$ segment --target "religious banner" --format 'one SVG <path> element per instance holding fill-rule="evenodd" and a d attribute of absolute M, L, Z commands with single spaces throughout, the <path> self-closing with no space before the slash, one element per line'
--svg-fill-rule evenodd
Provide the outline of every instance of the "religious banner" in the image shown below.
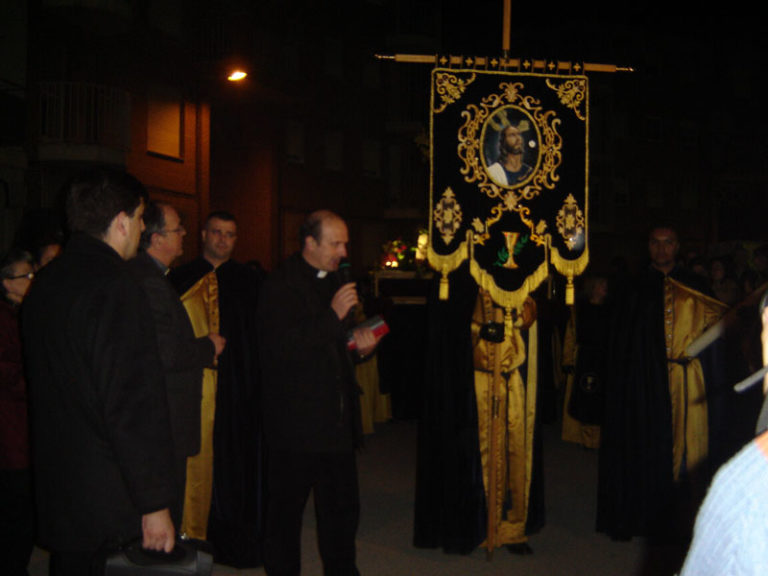
<path fill-rule="evenodd" d="M 567 300 L 573 301 L 573 277 L 581 273 L 588 263 L 588 81 L 585 75 L 532 73 L 436 67 L 432 72 L 431 93 L 431 131 L 430 238 L 429 262 L 441 275 L 441 298 L 448 298 L 448 274 L 469 258 L 471 273 L 479 286 L 488 291 L 495 302 L 507 310 L 520 307 L 525 299 L 550 274 L 550 266 L 568 278 Z"/>

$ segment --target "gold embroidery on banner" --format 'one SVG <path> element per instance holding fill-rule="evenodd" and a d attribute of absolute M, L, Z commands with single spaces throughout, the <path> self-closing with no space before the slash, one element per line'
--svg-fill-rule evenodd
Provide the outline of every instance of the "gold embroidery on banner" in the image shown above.
<path fill-rule="evenodd" d="M 465 79 L 460 78 L 453 74 L 445 73 L 437 73 L 435 76 L 435 91 L 441 98 L 442 104 L 434 110 L 435 114 L 440 113 L 446 109 L 448 105 L 452 104 L 459 100 L 468 87 L 477 78 L 473 73 L 469 78 Z"/>
<path fill-rule="evenodd" d="M 470 273 L 480 287 L 489 292 L 494 302 L 505 308 L 518 308 L 522 306 L 525 300 L 547 277 L 549 273 L 547 264 L 549 260 L 547 243 L 544 244 L 545 256 L 541 264 L 532 273 L 527 276 L 518 290 L 512 291 L 505 290 L 498 286 L 492 274 L 483 269 L 474 258 L 473 239 L 468 231 L 468 255 L 470 262 Z"/>
<path fill-rule="evenodd" d="M 498 81 L 498 89 L 481 100 L 464 101 L 468 88 L 482 72 L 456 70 L 436 71 L 432 96 L 430 126 L 430 163 L 434 162 L 433 126 L 441 112 L 456 104 L 460 125 L 456 131 L 458 168 L 464 181 L 473 184 L 487 199 L 485 213 L 472 214 L 464 223 L 463 204 L 459 205 L 452 189 L 447 186 L 436 204 L 432 199 L 434 173 L 430 172 L 431 230 L 447 244 L 456 242 L 456 237 L 465 226 L 467 239 L 450 254 L 438 254 L 430 247 L 427 260 L 442 275 L 441 288 L 448 297 L 448 275 L 469 258 L 470 272 L 480 286 L 490 291 L 495 301 L 506 307 L 517 305 L 548 276 L 550 263 L 572 283 L 573 277 L 583 272 L 589 260 L 587 241 L 587 197 L 581 206 L 571 197 L 566 199 L 554 222 L 548 222 L 531 212 L 538 204 L 532 201 L 558 186 L 564 153 L 563 138 L 560 134 L 562 115 L 573 115 L 588 124 L 589 107 L 586 78 L 552 78 L 545 81 L 561 104 L 545 110 L 541 100 L 527 94 L 528 78 L 510 74 Z M 494 224 L 509 230 L 519 228 L 510 222 L 506 213 L 522 222 L 515 248 L 526 238 L 530 246 L 544 246 L 545 260 L 526 278 L 518 289 L 510 292 L 498 285 L 491 273 L 483 270 L 473 257 L 473 246 L 488 244 Z M 515 167 L 504 166 L 513 173 L 497 183 L 487 171 L 497 152 L 485 138 L 485 132 L 502 130 L 511 125 L 524 133 L 525 152 L 523 162 L 531 168 L 515 181 Z M 551 241 L 556 229 L 566 247 L 561 254 Z M 487 66 L 506 68 L 506 61 L 491 62 Z M 520 72 L 530 68 L 530 61 L 524 61 L 516 70 Z M 573 260 L 574 252 L 583 247 L 583 252 Z M 515 253 L 507 243 L 506 249 L 511 256 Z M 497 147 L 501 135 L 496 135 Z"/>
<path fill-rule="evenodd" d="M 580 120 L 585 121 L 585 117 L 581 108 L 586 99 L 587 84 L 586 79 L 580 78 L 567 80 L 558 85 L 552 79 L 547 79 L 546 83 L 548 87 L 556 92 L 561 103 L 566 107 L 572 110 Z"/>
<path fill-rule="evenodd" d="M 475 241 L 481 245 L 489 236 L 491 226 L 500 219 L 503 212 L 517 212 L 531 231 L 531 240 L 541 246 L 545 241 L 537 226 L 526 218 L 530 212 L 525 203 L 535 198 L 544 190 L 553 190 L 559 178 L 557 171 L 562 161 L 562 138 L 557 130 L 560 121 L 554 111 L 543 109 L 540 100 L 524 94 L 524 82 L 500 82 L 498 93 L 491 94 L 482 99 L 479 105 L 469 103 L 461 114 L 465 121 L 458 131 L 458 156 L 462 163 L 460 171 L 466 182 L 477 184 L 479 191 L 498 203 L 491 211 L 491 216 L 479 225 L 472 223 L 479 236 Z M 486 130 L 493 130 L 495 135 L 510 126 L 515 127 L 528 148 L 537 152 L 535 166 L 521 164 L 519 180 L 510 184 L 500 182 L 492 177 L 484 155 L 483 147 L 486 140 Z"/>
<path fill-rule="evenodd" d="M 581 274 L 585 269 L 589 262 L 589 251 L 585 240 L 583 253 L 576 259 L 567 259 L 562 257 L 557 247 L 551 245 L 551 237 L 547 236 L 548 243 L 550 250 L 550 260 L 552 264 L 558 272 L 566 276 L 568 280 L 568 285 L 566 289 L 566 304 L 570 305 L 573 304 L 573 278 Z"/>
<path fill-rule="evenodd" d="M 497 205 L 492 207 L 490 216 L 483 222 L 478 218 L 473 219 L 473 228 L 477 234 L 474 238 L 474 243 L 477 244 L 484 245 L 486 240 L 490 238 L 490 231 L 491 226 L 500 220 L 504 211 L 502 205 Z"/>
<path fill-rule="evenodd" d="M 516 252 L 516 247 L 518 239 L 520 235 L 518 232 L 503 231 L 506 247 L 506 261 L 501 265 L 505 268 L 510 269 L 517 269 L 518 265 L 514 261 L 514 256 Z"/>
<path fill-rule="evenodd" d="M 467 231 L 467 240 L 461 243 L 455 252 L 448 255 L 440 255 L 435 252 L 430 241 L 428 248 L 428 261 L 432 268 L 441 274 L 440 287 L 440 300 L 448 300 L 448 275 L 460 266 L 468 256 L 468 245 L 471 232 Z"/>
<path fill-rule="evenodd" d="M 556 222 L 558 231 L 563 238 L 568 248 L 572 250 L 584 244 L 584 233 L 585 221 L 584 216 L 575 199 L 572 194 L 569 194 L 557 215 Z"/>
<path fill-rule="evenodd" d="M 461 226 L 463 216 L 461 207 L 456 201 L 455 194 L 449 186 L 444 192 L 440 201 L 436 204 L 433 216 L 436 229 L 440 232 L 442 238 L 446 245 L 451 242 Z"/>

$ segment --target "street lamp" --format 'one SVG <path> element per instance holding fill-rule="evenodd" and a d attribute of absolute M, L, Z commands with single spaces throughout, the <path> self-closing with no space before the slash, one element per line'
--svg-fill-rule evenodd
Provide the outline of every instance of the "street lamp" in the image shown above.
<path fill-rule="evenodd" d="M 247 72 L 237 69 L 229 74 L 227 78 L 229 81 L 234 82 L 241 81 L 247 77 Z"/>

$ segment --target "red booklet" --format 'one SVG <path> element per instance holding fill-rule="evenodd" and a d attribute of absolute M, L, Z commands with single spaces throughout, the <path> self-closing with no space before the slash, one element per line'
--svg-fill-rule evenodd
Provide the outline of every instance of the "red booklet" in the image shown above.
<path fill-rule="evenodd" d="M 355 327 L 356 328 L 367 327 L 371 329 L 376 337 L 379 338 L 385 335 L 389 332 L 389 327 L 380 315 L 375 315 Z M 356 344 L 352 335 L 353 331 L 349 331 L 347 346 L 348 350 L 356 350 Z"/>

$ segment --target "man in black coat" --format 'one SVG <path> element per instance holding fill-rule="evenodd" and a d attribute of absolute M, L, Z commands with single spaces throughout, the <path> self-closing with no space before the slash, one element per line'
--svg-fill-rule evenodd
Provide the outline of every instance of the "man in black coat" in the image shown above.
<path fill-rule="evenodd" d="M 202 255 L 190 262 L 172 270 L 169 276 L 196 328 L 218 326 L 218 332 L 227 339 L 226 348 L 218 359 L 216 372 L 207 371 L 203 387 L 202 446 L 200 454 L 190 461 L 184 517 L 184 530 L 191 537 L 208 540 L 214 545 L 216 562 L 242 568 L 262 565 L 262 475 L 261 418 L 255 320 L 260 278 L 255 270 L 231 258 L 237 241 L 237 221 L 231 213 L 213 211 L 206 220 L 202 234 Z"/>
<path fill-rule="evenodd" d="M 163 376 L 146 295 L 131 274 L 126 261 L 137 253 L 146 193 L 142 185 L 130 175 L 103 169 L 84 174 L 72 182 L 66 201 L 67 219 L 72 235 L 63 254 L 40 272 L 28 296 L 21 316 L 31 406 L 33 458 L 40 543 L 51 551 L 50 575 L 87 575 L 94 553 L 105 542 L 142 536 L 144 548 L 172 551 L 176 537 L 169 510 L 175 499 L 171 435 Z"/>
<path fill-rule="evenodd" d="M 176 479 L 178 488 L 178 499 L 171 511 L 175 526 L 180 527 L 183 508 L 187 457 L 197 454 L 200 449 L 200 428 L 203 368 L 212 366 L 225 345 L 225 339 L 216 332 L 196 338 L 188 316 L 175 290 L 166 277 L 171 263 L 183 253 L 183 239 L 186 233 L 176 209 L 169 205 L 149 202 L 144 214 L 145 229 L 141 236 L 140 252 L 129 264 L 148 297 L 155 326 L 165 380 L 175 458 Z"/>
<path fill-rule="evenodd" d="M 602 427 L 598 484 L 597 529 L 618 540 L 644 536 L 665 544 L 687 539 L 693 524 L 693 515 L 706 486 L 710 463 L 709 436 L 716 429 L 709 416 L 713 408 L 710 402 L 719 379 L 717 372 L 703 369 L 716 367 L 714 346 L 697 358 L 688 358 L 686 348 L 721 317 L 727 307 L 708 295 L 709 290 L 696 275 L 677 265 L 679 243 L 676 231 L 670 225 L 657 225 L 650 230 L 648 241 L 650 265 L 630 283 L 616 290 L 617 298 L 610 316 L 606 371 L 605 419 Z"/>
<path fill-rule="evenodd" d="M 263 379 L 262 391 L 265 439 L 268 451 L 265 567 L 269 576 L 297 576 L 300 572 L 300 535 L 303 512 L 309 492 L 313 491 L 317 519 L 319 548 L 326 576 L 353 576 L 358 574 L 355 564 L 355 537 L 359 514 L 359 503 L 355 453 L 360 433 L 359 392 L 347 346 L 347 316 L 358 300 L 354 282 L 343 283 L 336 272 L 340 262 L 347 254 L 348 231 L 345 222 L 333 212 L 319 211 L 310 215 L 301 229 L 302 252 L 291 257 L 265 281 L 259 303 L 259 337 Z M 378 340 L 370 328 L 359 328 L 352 332 L 358 355 L 365 356 L 374 350 Z"/>

